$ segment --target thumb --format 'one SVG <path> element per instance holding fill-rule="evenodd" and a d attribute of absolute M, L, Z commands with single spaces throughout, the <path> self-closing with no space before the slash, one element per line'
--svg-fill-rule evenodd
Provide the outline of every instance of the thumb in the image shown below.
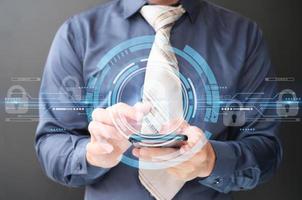
<path fill-rule="evenodd" d="M 113 146 L 104 139 L 103 139 L 99 136 L 94 137 L 96 138 L 96 142 L 92 143 L 91 148 L 92 152 L 95 152 L 93 153 L 101 155 L 108 154 L 109 154 L 113 152 L 114 148 Z"/>

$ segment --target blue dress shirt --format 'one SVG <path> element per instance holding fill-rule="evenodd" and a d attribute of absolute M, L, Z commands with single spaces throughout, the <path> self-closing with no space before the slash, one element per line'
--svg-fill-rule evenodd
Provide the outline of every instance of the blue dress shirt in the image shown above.
<path fill-rule="evenodd" d="M 111 49 L 120 43 L 132 38 L 147 35 L 154 35 L 154 30 L 139 13 L 139 9 L 145 4 L 146 0 L 115 0 L 69 18 L 59 29 L 52 44 L 45 68 L 40 94 L 40 121 L 37 129 L 36 140 L 36 151 L 40 162 L 47 175 L 56 182 L 72 187 L 86 186 L 85 199 L 90 200 L 112 199 L 116 200 L 133 199 L 131 200 L 154 199 L 138 181 L 138 170 L 122 163 L 110 169 L 104 169 L 92 166 L 87 163 L 85 156 L 87 143 L 91 140 L 87 129 L 89 121 L 85 113 L 80 110 L 61 110 L 56 108 L 63 105 L 67 108 L 79 107 L 65 95 L 60 94 L 62 81 L 65 77 L 71 76 L 78 78 L 82 93 L 86 92 L 89 79 L 97 72 L 97 65 L 100 59 Z M 243 93 L 247 94 L 243 100 L 245 105 L 257 104 L 257 98 L 246 98 L 261 92 L 268 97 L 275 95 L 276 85 L 272 82 L 266 82 L 264 77 L 273 76 L 271 64 L 261 31 L 255 23 L 235 13 L 205 1 L 199 0 L 181 0 L 180 2 L 187 11 L 175 25 L 171 33 L 171 42 L 173 46 L 181 49 L 188 44 L 203 56 L 211 68 L 217 80 L 219 86 L 223 86 L 220 91 L 221 96 Z M 230 199 L 230 191 L 248 190 L 269 179 L 275 172 L 281 160 L 283 150 L 277 137 L 277 124 L 273 122 L 262 122 L 258 120 L 252 120 L 242 128 L 252 127 L 254 132 L 243 132 L 238 128 L 232 128 L 224 126 L 220 117 L 217 124 L 213 125 L 204 123 L 202 117 L 198 117 L 190 123 L 204 130 L 208 130 L 213 134 L 210 141 L 216 153 L 216 161 L 214 169 L 211 175 L 205 178 L 197 178 L 186 183 L 174 199 Z M 273 110 L 264 107 L 262 112 L 255 112 L 248 114 L 247 118 L 256 119 L 264 115 L 270 115 Z M 106 95 L 108 91 L 105 86 L 101 92 Z M 136 85 L 142 84 L 143 78 Z M 132 98 L 130 94 L 125 100 Z M 114 70 L 123 70 L 118 67 Z"/>

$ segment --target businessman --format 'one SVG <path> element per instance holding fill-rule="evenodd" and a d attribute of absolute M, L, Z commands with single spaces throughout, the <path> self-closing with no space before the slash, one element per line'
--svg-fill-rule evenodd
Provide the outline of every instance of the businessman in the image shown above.
<path fill-rule="evenodd" d="M 273 71 L 262 33 L 257 24 L 233 12 L 203 0 L 115 0 L 69 18 L 60 28 L 55 37 L 46 64 L 40 94 L 40 119 L 36 136 L 36 149 L 39 160 L 47 175 L 56 182 L 71 187 L 86 186 L 85 200 L 108 199 L 231 199 L 230 193 L 234 191 L 249 190 L 266 181 L 273 175 L 280 163 L 282 155 L 282 149 L 277 135 L 278 127 L 275 122 L 260 123 L 257 119 L 263 115 L 270 115 L 272 110 L 264 108 L 261 113 L 254 112 L 247 117 L 252 119 L 239 128 L 225 127 L 220 119 L 215 126 L 206 125 L 200 115 L 192 122 L 182 121 L 176 130 L 188 136 L 188 141 L 181 147 L 182 151 L 188 151 L 201 140 L 204 144 L 193 156 L 175 166 L 151 172 L 147 170 L 134 168 L 121 163 L 121 156 L 130 150 L 131 155 L 142 161 L 151 159 L 180 150 L 175 148 L 131 148 L 127 139 L 121 135 L 115 123 L 114 113 L 118 113 L 133 123 L 140 124 L 143 129 L 146 116 L 152 122 L 150 115 L 152 107 L 144 95 L 142 103 L 135 104 L 119 103 L 110 107 L 95 108 L 90 122 L 84 114 L 77 111 L 63 112 L 53 108 L 62 103 L 67 107 L 74 107 L 78 105 L 66 95 L 59 95 L 54 101 L 53 94 L 61 90 L 63 78 L 70 76 L 77 78 L 82 88 L 86 89 L 89 78 L 95 74 L 97 63 L 109 50 L 122 42 L 135 37 L 147 35 L 156 35 L 150 53 L 143 84 L 147 87 L 155 80 L 162 83 L 163 87 L 173 88 L 173 108 L 167 108 L 171 115 L 182 112 L 182 99 L 178 92 L 179 84 L 160 78 L 166 76 L 152 72 L 151 61 L 165 63 L 174 63 L 174 70 L 193 70 L 177 64 L 176 54 L 168 50 L 173 46 L 181 48 L 188 44 L 201 54 L 209 64 L 220 85 L 226 87 L 224 94 L 246 93 L 250 95 L 261 93 L 270 96 L 275 95 L 276 85 L 272 82 L 266 82 L 264 77 L 273 76 Z M 208 141 L 204 133 L 207 128 L 214 134 Z M 249 98 L 242 98 L 244 104 L 251 104 Z M 253 133 L 240 131 L 253 127 Z M 172 122 L 166 127 L 175 126 Z M 118 67 L 111 70 L 123 70 Z M 155 176 L 158 171 L 162 176 Z M 168 98 L 165 94 L 161 98 Z M 153 117 L 158 115 L 153 113 Z"/>

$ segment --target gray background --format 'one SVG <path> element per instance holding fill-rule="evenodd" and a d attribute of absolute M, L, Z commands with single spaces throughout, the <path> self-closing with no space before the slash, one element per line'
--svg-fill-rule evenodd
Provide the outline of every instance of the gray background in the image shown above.
<path fill-rule="evenodd" d="M 57 29 L 69 16 L 105 1 L 98 0 L 0 0 L 0 88 L 1 102 L 3 102 L 7 89 L 13 84 L 10 77 L 40 77 L 43 70 L 43 66 L 52 40 Z M 65 199 L 83 199 L 83 189 L 69 189 L 54 183 L 45 177 L 37 162 L 33 146 L 35 127 L 36 123 L 5 123 L 4 120 L 7 116 L 4 111 L 4 106 L 0 103 L 1 118 L 0 125 L 1 129 L 0 134 L 0 199 L 35 199 Z M 279 76 L 288 76 L 297 78 L 295 83 L 281 84 L 282 88 L 292 88 L 301 95 L 301 68 L 300 61 L 302 57 L 301 50 L 302 43 L 301 36 L 301 0 L 215 0 L 216 3 L 238 12 L 258 22 L 264 31 L 266 39 L 269 45 L 273 62 L 276 67 Z M 298 190 L 301 185 L 301 171 L 302 167 L 301 160 L 301 122 L 299 123 L 283 123 L 281 129 L 281 136 L 284 147 L 284 160 L 278 173 L 270 182 L 260 186 L 253 191 L 236 193 L 234 199 L 298 199 Z M 32 97 L 37 97 L 39 82 L 37 83 L 23 83 Z"/>

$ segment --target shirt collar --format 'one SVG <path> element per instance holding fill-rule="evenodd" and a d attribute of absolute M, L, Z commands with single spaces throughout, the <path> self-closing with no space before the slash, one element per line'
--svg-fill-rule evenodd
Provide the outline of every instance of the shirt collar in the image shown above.
<path fill-rule="evenodd" d="M 149 1 L 145 0 L 122 0 L 123 12 L 125 20 L 126 19 L 130 17 L 139 11 L 141 7 L 145 5 Z M 184 9 L 185 9 L 188 14 L 191 21 L 193 22 L 195 21 L 199 11 L 202 0 L 179 0 L 180 4 L 182 4 Z"/>

